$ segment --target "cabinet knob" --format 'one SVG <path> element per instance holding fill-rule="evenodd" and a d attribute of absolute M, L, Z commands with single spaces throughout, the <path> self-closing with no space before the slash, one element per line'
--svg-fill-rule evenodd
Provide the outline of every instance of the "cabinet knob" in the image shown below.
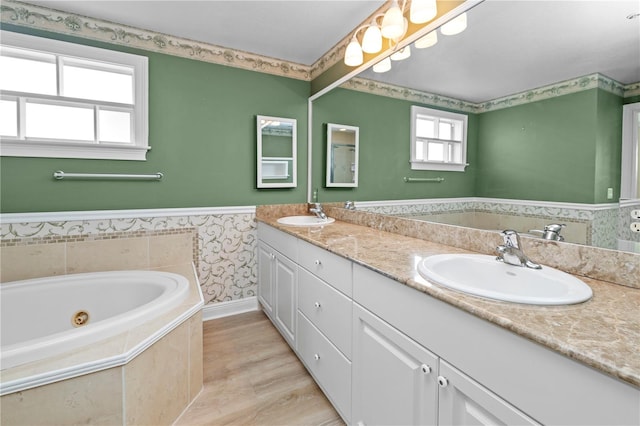
<path fill-rule="evenodd" d="M 321 265 L 321 261 L 317 259 L 317 260 L 314 261 L 314 263 L 316 266 L 320 266 Z"/>
<path fill-rule="evenodd" d="M 320 308 L 321 306 L 320 302 L 315 302 L 314 304 L 315 308 Z"/>
<path fill-rule="evenodd" d="M 421 369 L 421 371 L 425 374 L 429 374 L 431 371 L 431 367 L 425 364 L 422 364 Z"/>
<path fill-rule="evenodd" d="M 447 378 L 446 378 L 442 376 L 438 376 L 438 379 L 437 379 L 439 386 L 443 388 L 447 387 L 449 383 Z"/>
<path fill-rule="evenodd" d="M 320 360 L 320 355 L 316 353 L 315 355 L 314 353 L 314 358 L 316 361 Z"/>
<path fill-rule="evenodd" d="M 275 260 L 275 254 L 271 253 L 270 254 L 270 258 L 273 260 Z"/>

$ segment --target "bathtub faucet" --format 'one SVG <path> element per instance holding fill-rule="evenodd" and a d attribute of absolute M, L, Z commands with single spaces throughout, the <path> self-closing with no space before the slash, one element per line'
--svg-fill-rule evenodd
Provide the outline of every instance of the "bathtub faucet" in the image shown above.
<path fill-rule="evenodd" d="M 498 255 L 495 259 L 511 265 L 525 267 L 535 269 L 542 269 L 541 265 L 533 262 L 524 254 L 520 247 L 521 243 L 518 233 L 514 230 L 505 230 L 500 233 L 504 240 L 504 244 L 497 247 L 496 250 Z"/>
<path fill-rule="evenodd" d="M 313 213 L 320 219 L 326 220 L 327 218 L 326 214 L 324 212 L 320 203 L 314 203 L 315 207 L 314 208 L 310 208 L 309 212 Z"/>

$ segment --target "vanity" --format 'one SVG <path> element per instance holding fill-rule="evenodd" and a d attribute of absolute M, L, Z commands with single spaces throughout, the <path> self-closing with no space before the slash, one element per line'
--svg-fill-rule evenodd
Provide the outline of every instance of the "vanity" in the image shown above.
<path fill-rule="evenodd" d="M 446 253 L 470 253 L 462 249 L 340 221 L 321 227 L 292 227 L 279 224 L 273 210 L 258 210 L 259 300 L 262 307 L 347 424 L 630 424 L 640 424 L 640 362 L 638 358 L 640 290 L 584 277 L 595 296 L 583 304 L 559 306 L 535 306 L 493 301 L 453 291 L 426 281 L 415 271 L 418 263 L 429 256 Z"/>

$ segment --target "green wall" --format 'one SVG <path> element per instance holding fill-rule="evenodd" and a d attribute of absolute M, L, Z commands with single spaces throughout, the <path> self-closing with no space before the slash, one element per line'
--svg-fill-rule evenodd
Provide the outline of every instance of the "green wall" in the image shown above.
<path fill-rule="evenodd" d="M 468 157 L 469 167 L 463 172 L 412 171 L 409 164 L 410 108 L 412 102 L 338 88 L 314 101 L 313 141 L 313 187 L 318 189 L 318 200 L 324 202 L 352 200 L 356 201 L 478 196 L 483 197 L 585 203 L 601 203 L 612 202 L 607 197 L 607 188 L 613 188 L 613 201 L 619 198 L 620 183 L 622 98 L 600 89 L 594 89 L 480 114 L 469 114 Z M 359 188 L 326 188 L 326 123 L 353 125 L 360 128 Z M 444 183 L 404 183 L 404 176 L 417 177 L 445 177 Z"/>
<path fill-rule="evenodd" d="M 607 188 L 613 188 L 613 199 L 618 200 L 620 187 L 621 139 L 621 98 L 599 89 L 585 91 L 480 114 L 479 119 L 479 134 L 480 146 L 478 158 L 479 176 L 475 194 L 480 197 L 505 198 L 584 203 L 598 203 L 611 202 L 607 197 Z"/>
<path fill-rule="evenodd" d="M 477 119 L 472 113 L 469 117 L 468 146 L 468 162 L 472 164 L 463 172 L 419 171 L 410 169 L 410 107 L 416 103 L 366 93 L 343 89 L 336 89 L 331 92 L 318 98 L 313 104 L 313 186 L 318 189 L 318 201 L 323 202 L 354 200 L 360 201 L 375 200 L 408 199 L 452 197 L 468 197 L 473 195 L 476 172 L 475 161 L 477 149 Z M 359 186 L 355 188 L 325 188 L 326 172 L 327 123 L 343 124 L 359 127 Z M 445 181 L 441 183 L 405 183 L 402 178 L 406 177 L 444 177 Z"/>
<path fill-rule="evenodd" d="M 3 213 L 49 211 L 228 206 L 302 202 L 306 196 L 307 120 L 307 102 L 311 83 L 302 81 L 166 55 L 52 34 L 3 25 L 3 29 L 21 32 L 143 55 L 149 57 L 149 142 L 152 148 L 144 162 L 128 161 L 0 157 L 0 209 Z M 297 119 L 298 161 L 298 187 L 289 189 L 256 189 L 256 115 L 280 116 Z M 163 181 L 157 182 L 107 181 L 55 181 L 51 175 L 56 171 L 99 173 L 164 173 Z"/>

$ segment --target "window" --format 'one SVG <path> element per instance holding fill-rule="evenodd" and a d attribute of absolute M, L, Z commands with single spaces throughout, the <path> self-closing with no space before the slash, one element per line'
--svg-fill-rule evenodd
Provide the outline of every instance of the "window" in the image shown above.
<path fill-rule="evenodd" d="M 145 160 L 149 148 L 147 117 L 148 94 L 147 57 L 140 56 L 4 31 L 2 31 L 0 50 L 0 156 L 10 156 L 135 160 Z"/>
<path fill-rule="evenodd" d="M 411 168 L 415 170 L 465 171 L 466 163 L 467 115 L 415 106 L 411 106 Z"/>

